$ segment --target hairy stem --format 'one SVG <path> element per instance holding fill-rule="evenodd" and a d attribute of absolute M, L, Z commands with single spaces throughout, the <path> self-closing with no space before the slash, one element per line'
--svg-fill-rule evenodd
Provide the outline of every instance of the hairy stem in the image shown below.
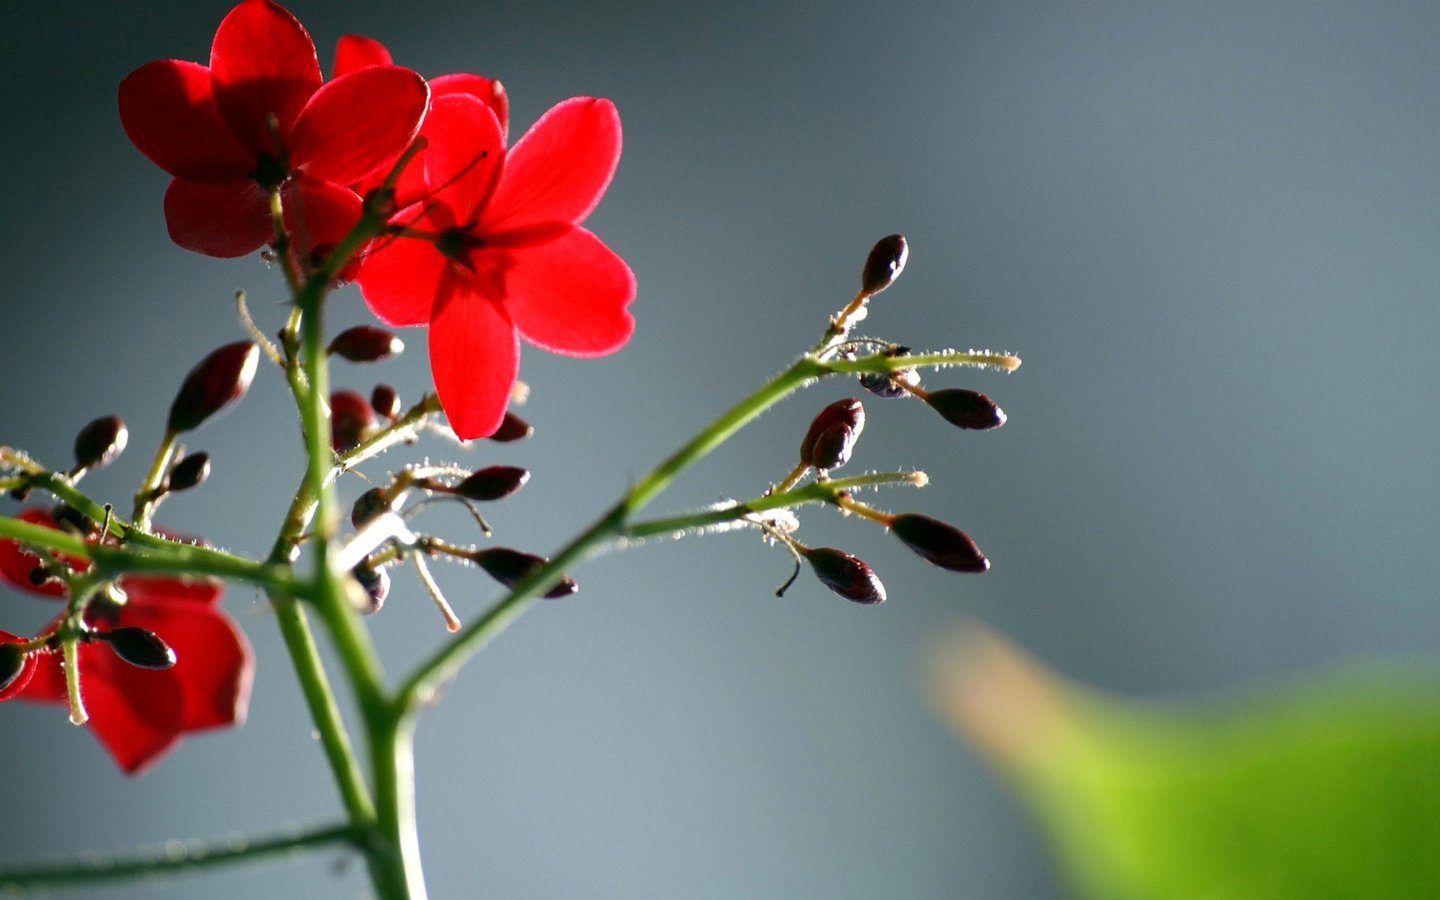
<path fill-rule="evenodd" d="M 49 887 L 67 887 L 173 874 L 198 873 L 212 868 L 249 862 L 332 845 L 359 846 L 355 829 L 346 823 L 331 826 L 260 837 L 240 836 L 207 841 L 170 842 L 158 847 L 125 853 L 0 870 L 0 892 Z"/>

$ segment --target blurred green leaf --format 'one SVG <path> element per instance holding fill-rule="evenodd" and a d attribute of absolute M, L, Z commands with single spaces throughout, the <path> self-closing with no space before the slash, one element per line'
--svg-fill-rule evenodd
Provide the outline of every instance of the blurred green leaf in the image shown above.
<path fill-rule="evenodd" d="M 963 644 L 942 650 L 930 688 L 942 715 L 1002 768 L 1037 817 L 1079 890 L 1101 898 L 1216 898 L 1440 897 L 1440 671 L 1373 668 L 1320 676 L 1250 695 L 1181 705 L 1123 701 L 1065 682 L 995 635 L 972 632 Z"/>

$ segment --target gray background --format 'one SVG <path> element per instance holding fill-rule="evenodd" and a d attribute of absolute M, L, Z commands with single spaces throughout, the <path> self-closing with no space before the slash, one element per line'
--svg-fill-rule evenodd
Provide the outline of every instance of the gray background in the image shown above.
<path fill-rule="evenodd" d="M 930 380 L 989 391 L 1012 416 L 996 434 L 961 434 L 914 403 L 874 403 L 853 467 L 924 467 L 934 486 L 878 501 L 945 517 L 970 530 L 995 562 L 983 578 L 930 570 L 873 527 L 807 513 L 801 536 L 861 554 L 887 582 L 890 603 L 856 608 L 804 578 L 782 602 L 770 596 L 790 563 L 749 536 L 722 536 L 603 557 L 580 569 L 581 595 L 536 609 L 465 671 L 418 733 L 419 801 L 429 882 L 436 897 L 1036 898 L 1062 892 L 1041 843 L 994 776 L 930 717 L 914 687 L 925 640 L 965 616 L 988 622 L 1061 671 L 1111 690 L 1146 696 L 1210 693 L 1356 658 L 1430 655 L 1437 647 L 1435 344 L 1440 123 L 1440 9 L 1425 2 L 894 3 L 347 3 L 293 2 L 328 60 L 345 30 L 377 36 L 424 75 L 473 70 L 508 83 L 517 135 L 552 103 L 582 92 L 614 98 L 625 124 L 620 174 L 590 224 L 637 272 L 636 336 L 619 356 L 587 363 L 525 352 L 535 440 L 461 455 L 433 441 L 370 470 L 420 456 L 528 465 L 535 479 L 492 515 L 504 541 L 543 552 L 574 532 L 658 458 L 814 341 L 828 313 L 849 298 L 869 243 L 892 230 L 909 235 L 912 261 L 899 285 L 878 300 L 866 330 L 912 344 L 1010 348 L 1027 360 L 1017 375 L 951 372 Z M 65 466 L 74 430 L 94 416 L 118 411 L 132 427 L 130 454 L 87 486 L 122 501 L 143 472 L 175 385 L 204 351 L 238 337 L 229 297 L 244 286 L 267 330 L 281 324 L 279 279 L 256 260 L 210 262 L 168 243 L 159 204 L 166 178 L 127 143 L 114 112 L 115 85 L 130 69 L 164 55 L 203 60 L 225 3 L 0 5 L 0 81 L 5 99 L 4 366 L 0 440 Z M 338 808 L 267 606 L 250 591 L 232 589 L 225 604 L 245 624 L 260 660 L 249 724 L 192 740 L 145 778 L 129 782 L 59 710 L 8 704 L 0 711 L 3 860 L 329 820 Z M 215 454 L 213 482 L 164 508 L 163 521 L 244 553 L 263 553 L 301 470 L 296 431 L 281 377 L 265 369 L 246 403 L 191 442 Z M 854 387 L 837 381 L 792 400 L 693 472 L 656 510 L 752 494 L 787 471 L 808 417 Z M 323 854 L 303 862 L 107 893 L 119 897 L 362 896 L 363 869 Z M 392 674 L 442 639 L 441 624 L 413 581 L 403 578 L 375 628 Z M 382 368 L 338 370 L 339 383 L 364 389 L 383 378 L 414 399 L 425 382 L 424 339 L 412 331 L 407 356 Z M 496 592 L 478 574 L 441 571 L 462 616 L 474 618 Z M 4 628 L 37 628 L 54 607 L 6 592 Z M 334 298 L 338 325 L 367 320 L 353 287 Z M 422 522 L 464 539 L 464 521 L 437 513 Z"/>

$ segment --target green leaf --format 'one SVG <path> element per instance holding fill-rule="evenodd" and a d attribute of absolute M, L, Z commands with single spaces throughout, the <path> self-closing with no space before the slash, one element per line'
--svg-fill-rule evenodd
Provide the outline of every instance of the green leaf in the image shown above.
<path fill-rule="evenodd" d="M 1317 676 L 1242 697 L 1174 705 L 1124 701 L 1063 681 L 996 636 L 972 633 L 962 645 L 943 650 L 930 688 L 940 713 L 1002 769 L 1035 814 L 1081 894 L 1102 898 L 1213 898 L 1440 897 L 1440 671 L 1375 667 Z"/>

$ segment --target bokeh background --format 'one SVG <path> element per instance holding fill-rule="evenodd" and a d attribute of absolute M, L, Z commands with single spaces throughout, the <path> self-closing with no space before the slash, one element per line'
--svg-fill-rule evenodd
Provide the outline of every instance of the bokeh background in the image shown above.
<path fill-rule="evenodd" d="M 509 86 L 516 135 L 554 102 L 579 93 L 612 97 L 625 120 L 620 173 L 590 225 L 629 261 L 640 281 L 635 339 L 615 358 L 583 362 L 525 353 L 532 441 L 459 452 L 435 440 L 388 457 L 372 473 L 420 457 L 529 466 L 533 482 L 492 514 L 504 542 L 544 552 L 575 532 L 648 466 L 816 340 L 828 314 L 850 297 L 870 243 L 901 230 L 913 248 L 904 278 L 875 303 L 866 331 L 917 346 L 994 347 L 1025 357 L 1016 375 L 951 371 L 928 380 L 990 392 L 1011 415 L 998 433 L 961 434 L 916 403 L 868 401 L 869 423 L 852 467 L 927 469 L 932 487 L 876 500 L 961 524 L 993 558 L 991 573 L 967 578 L 928 568 L 877 529 L 818 510 L 805 514 L 801 538 L 861 554 L 883 577 L 892 599 L 878 609 L 851 606 L 807 577 L 776 601 L 791 562 L 749 535 L 725 535 L 600 557 L 578 571 L 580 596 L 537 608 L 466 669 L 418 734 L 419 804 L 429 881 L 435 897 L 1041 898 L 1065 893 L 1041 840 L 999 780 L 930 716 L 916 687 L 925 642 L 965 616 L 987 622 L 1063 673 L 1128 696 L 1206 695 L 1356 659 L 1425 657 L 1440 650 L 1435 285 L 1440 283 L 1440 7 L 1420 2 L 779 3 L 294 3 L 325 64 L 340 33 L 371 34 L 424 75 L 472 70 Z M 280 279 L 257 259 L 211 262 L 170 245 L 159 206 L 166 178 L 127 143 L 115 116 L 115 86 L 132 68 L 165 55 L 204 61 L 225 1 L 0 5 L 5 185 L 1 440 L 63 467 L 75 430 L 94 416 L 119 412 L 132 429 L 129 455 L 86 485 L 123 503 L 144 471 L 178 380 L 208 349 L 239 337 L 230 298 L 241 287 L 267 330 L 282 323 Z M 232 588 L 226 602 L 254 642 L 260 665 L 246 727 L 192 739 L 150 774 L 131 782 L 55 708 L 0 708 L 1 862 L 331 821 L 339 809 L 267 605 L 251 591 Z M 165 506 L 163 523 L 253 555 L 265 551 L 301 469 L 297 430 L 281 377 L 263 369 L 248 401 L 190 442 L 215 457 L 210 484 Z M 822 384 L 765 417 L 663 498 L 656 512 L 757 493 L 789 469 L 809 416 L 855 386 Z M 356 897 L 366 892 L 362 866 L 327 853 L 292 863 L 96 893 L 105 897 Z M 417 583 L 403 578 L 374 626 L 393 674 L 444 637 Z M 414 399 L 426 384 L 424 339 L 414 331 L 401 361 L 336 370 L 338 384 L 364 389 L 383 379 Z M 449 568 L 440 574 L 462 616 L 475 617 L 498 593 L 480 574 Z M 54 607 L 9 591 L 0 596 L 5 629 L 37 628 Z M 352 287 L 333 301 L 337 326 L 368 320 Z M 465 520 L 436 512 L 421 522 L 467 539 Z"/>

